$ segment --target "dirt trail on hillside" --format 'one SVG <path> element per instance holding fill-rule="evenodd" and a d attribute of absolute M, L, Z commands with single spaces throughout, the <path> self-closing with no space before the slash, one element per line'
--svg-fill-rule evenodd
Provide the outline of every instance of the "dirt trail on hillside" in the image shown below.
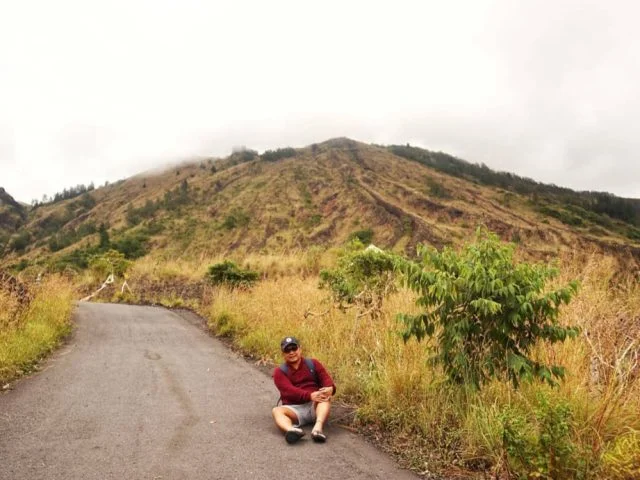
<path fill-rule="evenodd" d="M 271 378 L 245 361 L 191 322 L 174 313 L 160 308 L 81 303 L 75 312 L 76 328 L 72 339 L 46 363 L 42 372 L 15 384 L 13 390 L 0 395 L 0 479 L 8 479 L 254 479 L 407 479 L 416 477 L 408 472 L 397 468 L 389 458 L 350 432 L 335 425 L 327 426 L 327 444 L 315 444 L 307 437 L 290 447 L 272 423 L 270 411 L 278 396 Z"/>

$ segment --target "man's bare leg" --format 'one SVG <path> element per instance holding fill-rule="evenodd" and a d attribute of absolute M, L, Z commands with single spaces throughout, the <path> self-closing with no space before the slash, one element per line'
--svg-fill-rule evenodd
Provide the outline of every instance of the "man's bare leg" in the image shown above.
<path fill-rule="evenodd" d="M 295 412 L 289 408 L 281 407 L 274 407 L 272 410 L 272 415 L 276 424 L 284 433 L 292 429 L 294 423 L 298 424 L 298 418 Z"/>
<path fill-rule="evenodd" d="M 316 420 L 315 424 L 313 428 L 313 432 L 323 433 L 323 427 L 328 418 L 331 408 L 331 404 L 330 400 L 325 402 L 320 402 L 316 404 L 315 409 L 316 416 Z"/>

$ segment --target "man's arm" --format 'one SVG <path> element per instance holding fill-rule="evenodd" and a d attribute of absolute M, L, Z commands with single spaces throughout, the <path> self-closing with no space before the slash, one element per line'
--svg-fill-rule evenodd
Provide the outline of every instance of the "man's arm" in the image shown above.
<path fill-rule="evenodd" d="M 314 364 L 320 385 L 321 388 L 330 387 L 332 388 L 331 395 L 335 395 L 336 389 L 335 383 L 323 365 L 317 360 L 313 359 Z"/>

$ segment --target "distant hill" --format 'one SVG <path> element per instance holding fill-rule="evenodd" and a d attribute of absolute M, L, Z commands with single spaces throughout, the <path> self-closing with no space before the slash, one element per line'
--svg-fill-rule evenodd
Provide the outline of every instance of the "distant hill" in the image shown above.
<path fill-rule="evenodd" d="M 640 226 L 640 199 L 621 198 L 609 193 L 588 191 L 577 192 L 567 188 L 542 183 L 507 172 L 497 172 L 482 164 L 474 164 L 441 152 L 434 152 L 411 146 L 391 145 L 388 149 L 395 154 L 421 163 L 453 176 L 466 179 L 486 185 L 501 188 L 531 197 L 536 203 L 559 203 L 565 212 L 548 209 L 547 213 L 571 225 L 582 225 L 585 219 L 609 228 L 613 226 L 610 219 L 620 220 L 636 227 Z M 639 232 L 633 229 L 628 230 L 620 232 L 635 240 L 640 240 Z"/>
<path fill-rule="evenodd" d="M 0 253 L 5 248 L 11 236 L 12 235 L 17 232 L 27 219 L 27 211 L 25 207 L 19 203 L 10 195 L 6 192 L 4 188 L 0 187 Z"/>
<path fill-rule="evenodd" d="M 259 154 L 249 149 L 222 159 L 206 158 L 167 169 L 160 173 L 143 173 L 108 186 L 74 191 L 74 196 L 32 208 L 13 234 L 29 238 L 24 248 L 4 247 L 0 263 L 7 265 L 45 263 L 57 269 L 85 267 L 89 256 L 102 248 L 116 248 L 131 258 L 146 254 L 168 257 L 194 256 L 198 258 L 220 254 L 239 255 L 245 252 L 276 252 L 313 247 L 324 248 L 342 244 L 354 237 L 412 255 L 418 242 L 439 246 L 459 244 L 468 239 L 478 225 L 485 225 L 506 240 L 517 242 L 529 256 L 548 259 L 567 249 L 596 248 L 614 252 L 637 263 L 640 253 L 637 201 L 591 192 L 579 193 L 475 165 L 450 156 L 408 146 L 376 146 L 340 138 L 298 149 L 288 147 Z"/>

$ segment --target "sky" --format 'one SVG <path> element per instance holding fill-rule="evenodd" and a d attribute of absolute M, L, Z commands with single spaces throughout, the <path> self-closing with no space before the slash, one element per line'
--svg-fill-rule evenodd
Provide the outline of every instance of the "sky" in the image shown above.
<path fill-rule="evenodd" d="M 0 0 L 0 185 L 16 199 L 27 203 L 78 184 L 103 184 L 187 158 L 229 155 L 235 145 L 261 150 L 287 146 L 300 147 L 343 135 L 366 143 L 414 145 L 446 152 L 475 163 L 573 189 L 605 191 L 629 198 L 640 198 L 640 30 L 640 2 L 631 1 L 548 0 L 390 1 L 298 1 L 92 0 L 22 1 Z"/>

